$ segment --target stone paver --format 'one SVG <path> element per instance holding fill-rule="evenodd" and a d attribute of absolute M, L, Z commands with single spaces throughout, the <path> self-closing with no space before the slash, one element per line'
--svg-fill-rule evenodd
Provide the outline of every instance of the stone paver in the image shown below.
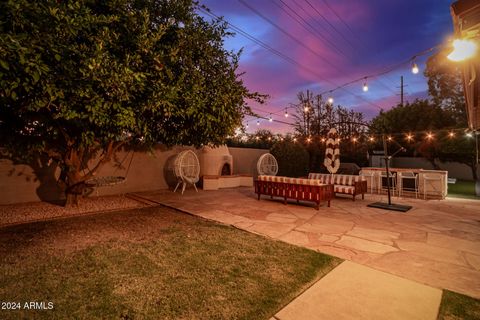
<path fill-rule="evenodd" d="M 400 320 L 436 320 L 442 294 L 441 290 L 427 286 L 363 266 L 349 261 L 345 261 L 316 283 L 274 316 L 279 320 L 308 320 L 333 319 L 340 320 L 344 319 L 371 320 L 379 319 Z"/>
<path fill-rule="evenodd" d="M 200 191 L 187 190 L 184 195 L 166 190 L 144 193 L 140 195 L 209 219 L 232 225 L 245 230 L 356 262 L 385 272 L 439 288 L 444 288 L 474 297 L 480 298 L 480 202 L 473 200 L 453 199 L 439 200 L 405 199 L 393 198 L 393 203 L 408 204 L 414 207 L 406 213 L 401 213 L 366 207 L 370 202 L 386 201 L 386 197 L 379 195 L 366 195 L 364 200 L 359 199 L 337 198 L 332 201 L 330 208 L 322 205 L 318 211 L 314 209 L 313 204 L 289 202 L 287 206 L 279 201 L 263 197 L 259 202 L 252 188 L 237 188 L 214 191 Z"/>

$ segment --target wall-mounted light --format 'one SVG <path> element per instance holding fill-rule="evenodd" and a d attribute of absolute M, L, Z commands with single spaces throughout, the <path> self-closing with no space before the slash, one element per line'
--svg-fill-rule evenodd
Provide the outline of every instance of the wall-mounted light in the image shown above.
<path fill-rule="evenodd" d="M 471 40 L 461 39 L 457 39 L 453 41 L 453 45 L 454 49 L 453 50 L 447 57 L 449 60 L 457 62 L 462 61 L 468 59 L 472 57 L 476 54 L 478 47 L 477 49 L 477 44 Z"/>

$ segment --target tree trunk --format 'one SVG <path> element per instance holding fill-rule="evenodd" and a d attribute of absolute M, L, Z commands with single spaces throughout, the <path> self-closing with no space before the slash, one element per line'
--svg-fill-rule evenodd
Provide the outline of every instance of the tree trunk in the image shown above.
<path fill-rule="evenodd" d="M 65 206 L 67 207 L 74 206 L 78 206 L 81 199 L 83 195 L 85 188 L 85 183 L 80 179 L 82 178 L 81 173 L 77 170 L 67 172 L 66 176 L 67 176 L 65 192 L 66 197 L 66 201 Z"/>

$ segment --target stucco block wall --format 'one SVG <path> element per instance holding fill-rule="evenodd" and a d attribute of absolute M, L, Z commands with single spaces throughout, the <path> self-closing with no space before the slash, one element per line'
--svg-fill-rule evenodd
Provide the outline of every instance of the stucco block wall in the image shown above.
<path fill-rule="evenodd" d="M 58 187 L 56 182 L 60 174 L 60 170 L 46 161 L 37 160 L 29 164 L 15 164 L 6 159 L 0 159 L 0 205 L 5 204 L 40 201 L 52 201 L 62 199 L 64 195 Z M 125 182 L 117 185 L 97 188 L 92 195 L 107 195 L 164 189 L 175 186 L 176 180 L 172 168 L 174 158 L 181 151 L 191 149 L 201 158 L 201 151 L 190 147 L 177 146 L 170 148 L 158 145 L 153 152 L 135 151 L 131 166 Z M 269 151 L 260 149 L 228 148 L 233 157 L 233 174 L 243 174 L 256 175 L 256 162 L 261 155 Z M 129 151 L 123 150 L 117 153 L 116 160 L 105 165 L 98 174 L 99 177 L 106 176 L 125 176 L 127 166 L 130 160 L 130 153 L 123 163 L 123 168 L 117 168 L 117 164 L 123 160 Z M 93 168 L 94 161 L 88 165 Z"/>
<path fill-rule="evenodd" d="M 261 155 L 269 152 L 269 149 L 263 149 L 241 148 L 229 147 L 229 151 L 233 157 L 233 174 L 248 174 L 254 176 L 255 179 L 258 176 L 256 167 L 257 162 Z"/>
<path fill-rule="evenodd" d="M 58 187 L 56 182 L 60 174 L 60 170 L 47 162 L 35 161 L 28 165 L 22 164 L 13 164 L 10 160 L 0 159 L 0 204 L 57 200 L 63 198 L 63 193 Z M 175 156 L 180 152 L 187 149 L 192 149 L 198 154 L 197 150 L 187 147 L 175 147 L 168 149 L 163 146 L 157 146 L 153 152 L 135 151 L 131 166 L 125 182 L 117 185 L 97 188 L 93 194 L 106 195 L 153 190 L 164 189 L 176 184 L 176 180 L 173 171 L 169 170 Z M 131 154 L 129 154 L 123 164 L 123 168 L 116 168 L 117 164 L 130 152 L 123 150 L 117 153 L 116 160 L 105 165 L 98 174 L 99 177 L 106 176 L 125 176 Z M 93 168 L 94 161 L 88 165 Z"/>

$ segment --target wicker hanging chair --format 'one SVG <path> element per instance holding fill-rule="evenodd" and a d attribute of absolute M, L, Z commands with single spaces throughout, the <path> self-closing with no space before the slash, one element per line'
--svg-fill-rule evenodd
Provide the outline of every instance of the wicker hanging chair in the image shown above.
<path fill-rule="evenodd" d="M 183 151 L 177 155 L 174 161 L 174 172 L 177 179 L 177 184 L 174 190 L 175 193 L 178 188 L 182 183 L 182 195 L 184 192 L 187 184 L 191 184 L 195 189 L 198 192 L 196 184 L 199 180 L 200 170 L 200 164 L 197 156 L 192 150 Z"/>
<path fill-rule="evenodd" d="M 273 155 L 269 153 L 267 153 L 262 155 L 259 159 L 257 163 L 257 170 L 259 175 L 266 175 L 275 176 L 278 172 L 278 165 L 277 161 Z"/>

